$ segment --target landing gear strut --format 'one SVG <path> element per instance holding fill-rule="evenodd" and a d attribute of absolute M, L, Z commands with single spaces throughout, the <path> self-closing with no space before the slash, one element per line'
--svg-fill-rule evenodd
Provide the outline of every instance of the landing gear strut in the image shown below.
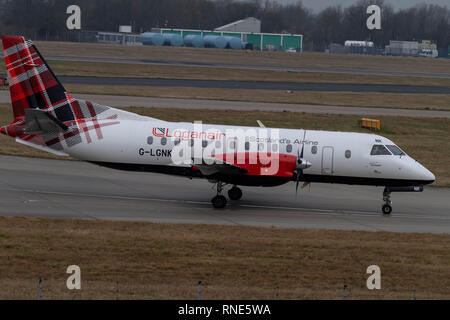
<path fill-rule="evenodd" d="M 234 186 L 228 191 L 228 195 L 231 200 L 240 200 L 243 194 L 241 189 L 236 186 Z"/>
<path fill-rule="evenodd" d="M 222 195 L 220 194 L 222 191 L 225 184 L 224 183 L 219 181 L 218 183 L 217 181 L 217 194 L 216 196 L 212 198 L 211 202 L 214 208 L 223 208 L 225 207 L 227 203 L 227 199 Z"/>
<path fill-rule="evenodd" d="M 383 200 L 385 203 L 382 207 L 382 212 L 387 215 L 391 213 L 392 211 L 392 205 L 391 207 L 392 202 L 390 198 L 391 192 L 388 188 L 385 188 L 383 192 Z"/>
<path fill-rule="evenodd" d="M 423 185 L 419 185 L 417 186 L 386 186 L 383 192 L 383 200 L 385 203 L 382 207 L 382 212 L 387 215 L 391 213 L 392 209 L 391 205 L 392 203 L 390 198 L 391 192 L 422 192 L 423 190 Z"/>

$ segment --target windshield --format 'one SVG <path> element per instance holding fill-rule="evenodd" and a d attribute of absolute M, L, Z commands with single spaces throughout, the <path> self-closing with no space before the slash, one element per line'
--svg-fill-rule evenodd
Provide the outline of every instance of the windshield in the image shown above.
<path fill-rule="evenodd" d="M 371 155 L 391 155 L 391 154 L 387 148 L 383 145 L 374 145 L 371 152 Z"/>
<path fill-rule="evenodd" d="M 398 146 L 394 145 L 386 145 L 386 147 L 393 153 L 391 154 L 398 155 L 406 155 L 405 152 L 402 151 Z"/>

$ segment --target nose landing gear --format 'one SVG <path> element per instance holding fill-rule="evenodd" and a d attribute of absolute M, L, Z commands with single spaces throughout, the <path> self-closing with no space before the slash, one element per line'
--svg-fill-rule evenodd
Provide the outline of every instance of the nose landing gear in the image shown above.
<path fill-rule="evenodd" d="M 385 188 L 383 192 L 383 200 L 385 203 L 382 207 L 382 212 L 387 215 L 391 213 L 392 211 L 392 205 L 391 207 L 392 202 L 390 198 L 390 194 L 391 194 L 390 190 L 387 188 Z"/>
<path fill-rule="evenodd" d="M 382 206 L 382 210 L 383 214 L 389 215 L 392 211 L 392 205 L 391 207 L 392 202 L 390 198 L 391 192 L 422 192 L 423 190 L 423 185 L 418 185 L 420 186 L 406 186 L 404 187 L 400 186 L 396 187 L 392 187 L 386 186 L 383 192 L 383 201 L 386 203 Z"/>

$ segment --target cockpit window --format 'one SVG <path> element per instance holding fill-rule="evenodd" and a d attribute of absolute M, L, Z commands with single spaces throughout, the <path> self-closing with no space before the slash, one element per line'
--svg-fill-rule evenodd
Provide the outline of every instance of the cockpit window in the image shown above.
<path fill-rule="evenodd" d="M 374 145 L 371 152 L 371 155 L 391 155 L 391 154 L 387 148 L 383 145 Z"/>
<path fill-rule="evenodd" d="M 406 155 L 398 146 L 394 145 L 386 145 L 386 146 L 392 153 L 392 154 L 401 156 L 402 155 Z"/>

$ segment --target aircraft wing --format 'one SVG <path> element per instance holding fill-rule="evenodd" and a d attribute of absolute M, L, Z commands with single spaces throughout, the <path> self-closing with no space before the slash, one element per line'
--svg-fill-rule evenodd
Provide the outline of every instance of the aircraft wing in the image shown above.
<path fill-rule="evenodd" d="M 236 165 L 228 163 L 220 159 L 214 158 L 209 158 L 193 159 L 195 166 L 203 175 L 208 176 L 218 173 L 222 174 L 231 175 L 244 174 L 248 172 L 247 170 Z"/>

